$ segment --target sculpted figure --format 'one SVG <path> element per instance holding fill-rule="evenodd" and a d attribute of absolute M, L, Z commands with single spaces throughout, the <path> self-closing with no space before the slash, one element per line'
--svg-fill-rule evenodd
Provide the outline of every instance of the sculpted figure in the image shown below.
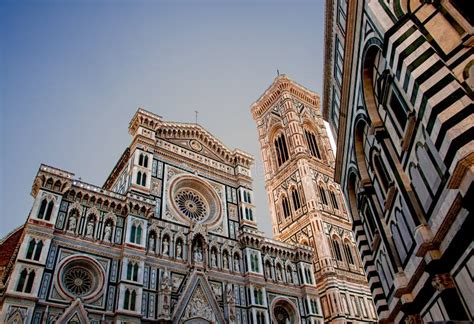
<path fill-rule="evenodd" d="M 92 238 L 94 233 L 93 234 L 94 230 L 94 226 L 93 221 L 89 221 L 87 225 L 86 234 L 86 235 L 88 238 Z"/>
<path fill-rule="evenodd" d="M 163 254 L 165 255 L 169 255 L 169 244 L 168 237 L 166 237 L 163 242 Z"/>
<path fill-rule="evenodd" d="M 149 246 L 149 250 L 153 252 L 155 252 L 155 247 L 156 245 L 155 236 L 153 235 L 150 236 Z"/>
<path fill-rule="evenodd" d="M 181 241 L 178 241 L 176 248 L 176 257 L 180 259 L 182 258 L 182 245 Z"/>
<path fill-rule="evenodd" d="M 216 253 L 213 251 L 211 254 L 211 264 L 213 267 L 217 267 L 217 262 Z"/>
<path fill-rule="evenodd" d="M 238 272 L 240 271 L 239 266 L 239 260 L 238 258 L 234 258 L 234 271 Z"/>
<path fill-rule="evenodd" d="M 112 227 L 110 223 L 111 222 L 108 222 L 104 230 L 104 241 L 109 242 L 110 242 L 111 239 Z"/>
<path fill-rule="evenodd" d="M 69 220 L 68 231 L 73 232 L 75 232 L 77 223 L 76 218 L 75 216 L 71 216 Z"/>
<path fill-rule="evenodd" d="M 202 262 L 202 252 L 200 247 L 196 245 L 195 245 L 194 249 L 193 253 L 194 251 L 194 261 L 197 262 Z"/>
<path fill-rule="evenodd" d="M 228 269 L 228 259 L 227 255 L 224 255 L 223 260 L 223 265 L 224 269 Z"/>

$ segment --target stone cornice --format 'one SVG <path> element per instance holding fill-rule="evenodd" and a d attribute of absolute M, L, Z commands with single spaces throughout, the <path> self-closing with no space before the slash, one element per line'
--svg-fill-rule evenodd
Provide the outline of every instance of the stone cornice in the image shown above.
<path fill-rule="evenodd" d="M 256 120 L 262 116 L 276 102 L 277 102 L 283 93 L 287 92 L 306 103 L 318 109 L 320 108 L 320 100 L 319 95 L 311 91 L 287 77 L 286 75 L 279 75 L 258 100 L 251 105 L 251 110 L 254 120 Z"/>

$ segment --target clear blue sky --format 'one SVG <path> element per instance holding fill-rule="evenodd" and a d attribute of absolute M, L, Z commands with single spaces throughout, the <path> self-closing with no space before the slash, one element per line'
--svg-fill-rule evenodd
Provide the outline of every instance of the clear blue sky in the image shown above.
<path fill-rule="evenodd" d="M 300 1 L 257 0 L 250 1 L 0 1 L 0 237 L 25 221 L 32 205 L 31 186 L 40 162 L 73 172 L 87 182 L 101 186 L 130 140 L 127 130 L 129 121 L 139 106 L 163 116 L 166 120 L 194 122 L 194 110 L 199 110 L 199 122 L 232 149 L 237 147 L 256 156 L 256 165 L 253 171 L 259 227 L 271 236 L 271 228 L 256 128 L 248 108 L 272 82 L 278 69 L 306 87 L 321 93 L 324 25 L 324 0 Z"/>

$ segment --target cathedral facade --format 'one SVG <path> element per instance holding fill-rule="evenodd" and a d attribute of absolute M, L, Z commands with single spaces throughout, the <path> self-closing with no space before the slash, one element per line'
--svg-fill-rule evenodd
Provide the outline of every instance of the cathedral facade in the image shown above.
<path fill-rule="evenodd" d="M 355 0 L 327 0 L 326 37 L 323 116 L 330 124 L 337 139 L 337 154 L 335 164 L 335 181 L 340 183 L 349 204 L 353 220 L 353 228 L 380 321 L 414 323 L 456 320 L 473 321 L 474 317 L 473 205 L 467 201 L 473 198 L 474 124 L 473 114 L 474 64 L 474 21 L 471 1 L 453 0 L 429 1 L 411 0 L 377 1 Z"/>
<path fill-rule="evenodd" d="M 257 228 L 250 170 L 254 158 L 239 150 L 230 150 L 199 125 L 169 122 L 140 108 L 128 126 L 132 141 L 118 161 L 102 187 L 82 182 L 69 172 L 45 165 L 40 166 L 32 187 L 34 202 L 25 224 L 11 233 L 1 241 L 0 266 L 0 323 L 202 323 L 322 323 L 323 317 L 312 258 L 313 249 L 305 245 L 284 243 L 265 238 Z"/>
<path fill-rule="evenodd" d="M 320 111 L 320 99 L 318 95 L 301 86 L 284 75 L 280 75 L 257 101 L 250 107 L 257 126 L 265 172 L 265 186 L 268 195 L 274 238 L 287 243 L 308 245 L 314 249 L 313 260 L 314 272 L 325 321 L 333 323 L 360 322 L 358 323 L 377 322 L 377 316 L 360 257 L 355 245 L 356 241 L 352 231 L 350 218 L 339 185 L 333 180 L 334 164 L 334 156 Z"/>

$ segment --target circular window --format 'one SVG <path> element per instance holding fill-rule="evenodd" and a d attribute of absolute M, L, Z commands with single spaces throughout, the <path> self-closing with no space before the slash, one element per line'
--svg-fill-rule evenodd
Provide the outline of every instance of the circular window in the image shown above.
<path fill-rule="evenodd" d="M 88 301 L 95 298 L 103 287 L 104 281 L 104 276 L 102 268 L 95 260 L 85 256 L 70 256 L 62 261 L 59 267 L 57 280 L 60 290 L 66 297 L 74 299 L 79 298 Z"/>
<path fill-rule="evenodd" d="M 66 269 L 64 273 L 63 278 L 64 285 L 67 291 L 77 297 L 80 297 L 88 294 L 92 291 L 95 280 L 92 272 L 85 267 L 87 265 L 76 264 Z"/>
<path fill-rule="evenodd" d="M 271 310 L 272 323 L 285 324 L 289 323 L 300 324 L 301 322 L 297 310 L 296 306 L 289 300 L 282 297 L 274 299 L 271 306 L 272 312 Z"/>
<path fill-rule="evenodd" d="M 217 223 L 221 216 L 221 206 L 219 197 L 213 187 L 206 182 L 195 176 L 184 174 L 174 176 L 170 182 L 168 193 L 168 199 L 172 211 L 185 222 L 200 223 L 208 225 L 212 225 Z"/>
<path fill-rule="evenodd" d="M 181 212 L 183 213 L 192 220 L 201 221 L 207 216 L 208 208 L 205 201 L 203 197 L 196 192 L 189 189 L 182 189 L 177 193 L 175 197 L 175 201 Z"/>
<path fill-rule="evenodd" d="M 274 312 L 277 323 L 285 324 L 290 322 L 290 315 L 286 309 L 284 307 L 280 306 L 276 306 Z"/>

